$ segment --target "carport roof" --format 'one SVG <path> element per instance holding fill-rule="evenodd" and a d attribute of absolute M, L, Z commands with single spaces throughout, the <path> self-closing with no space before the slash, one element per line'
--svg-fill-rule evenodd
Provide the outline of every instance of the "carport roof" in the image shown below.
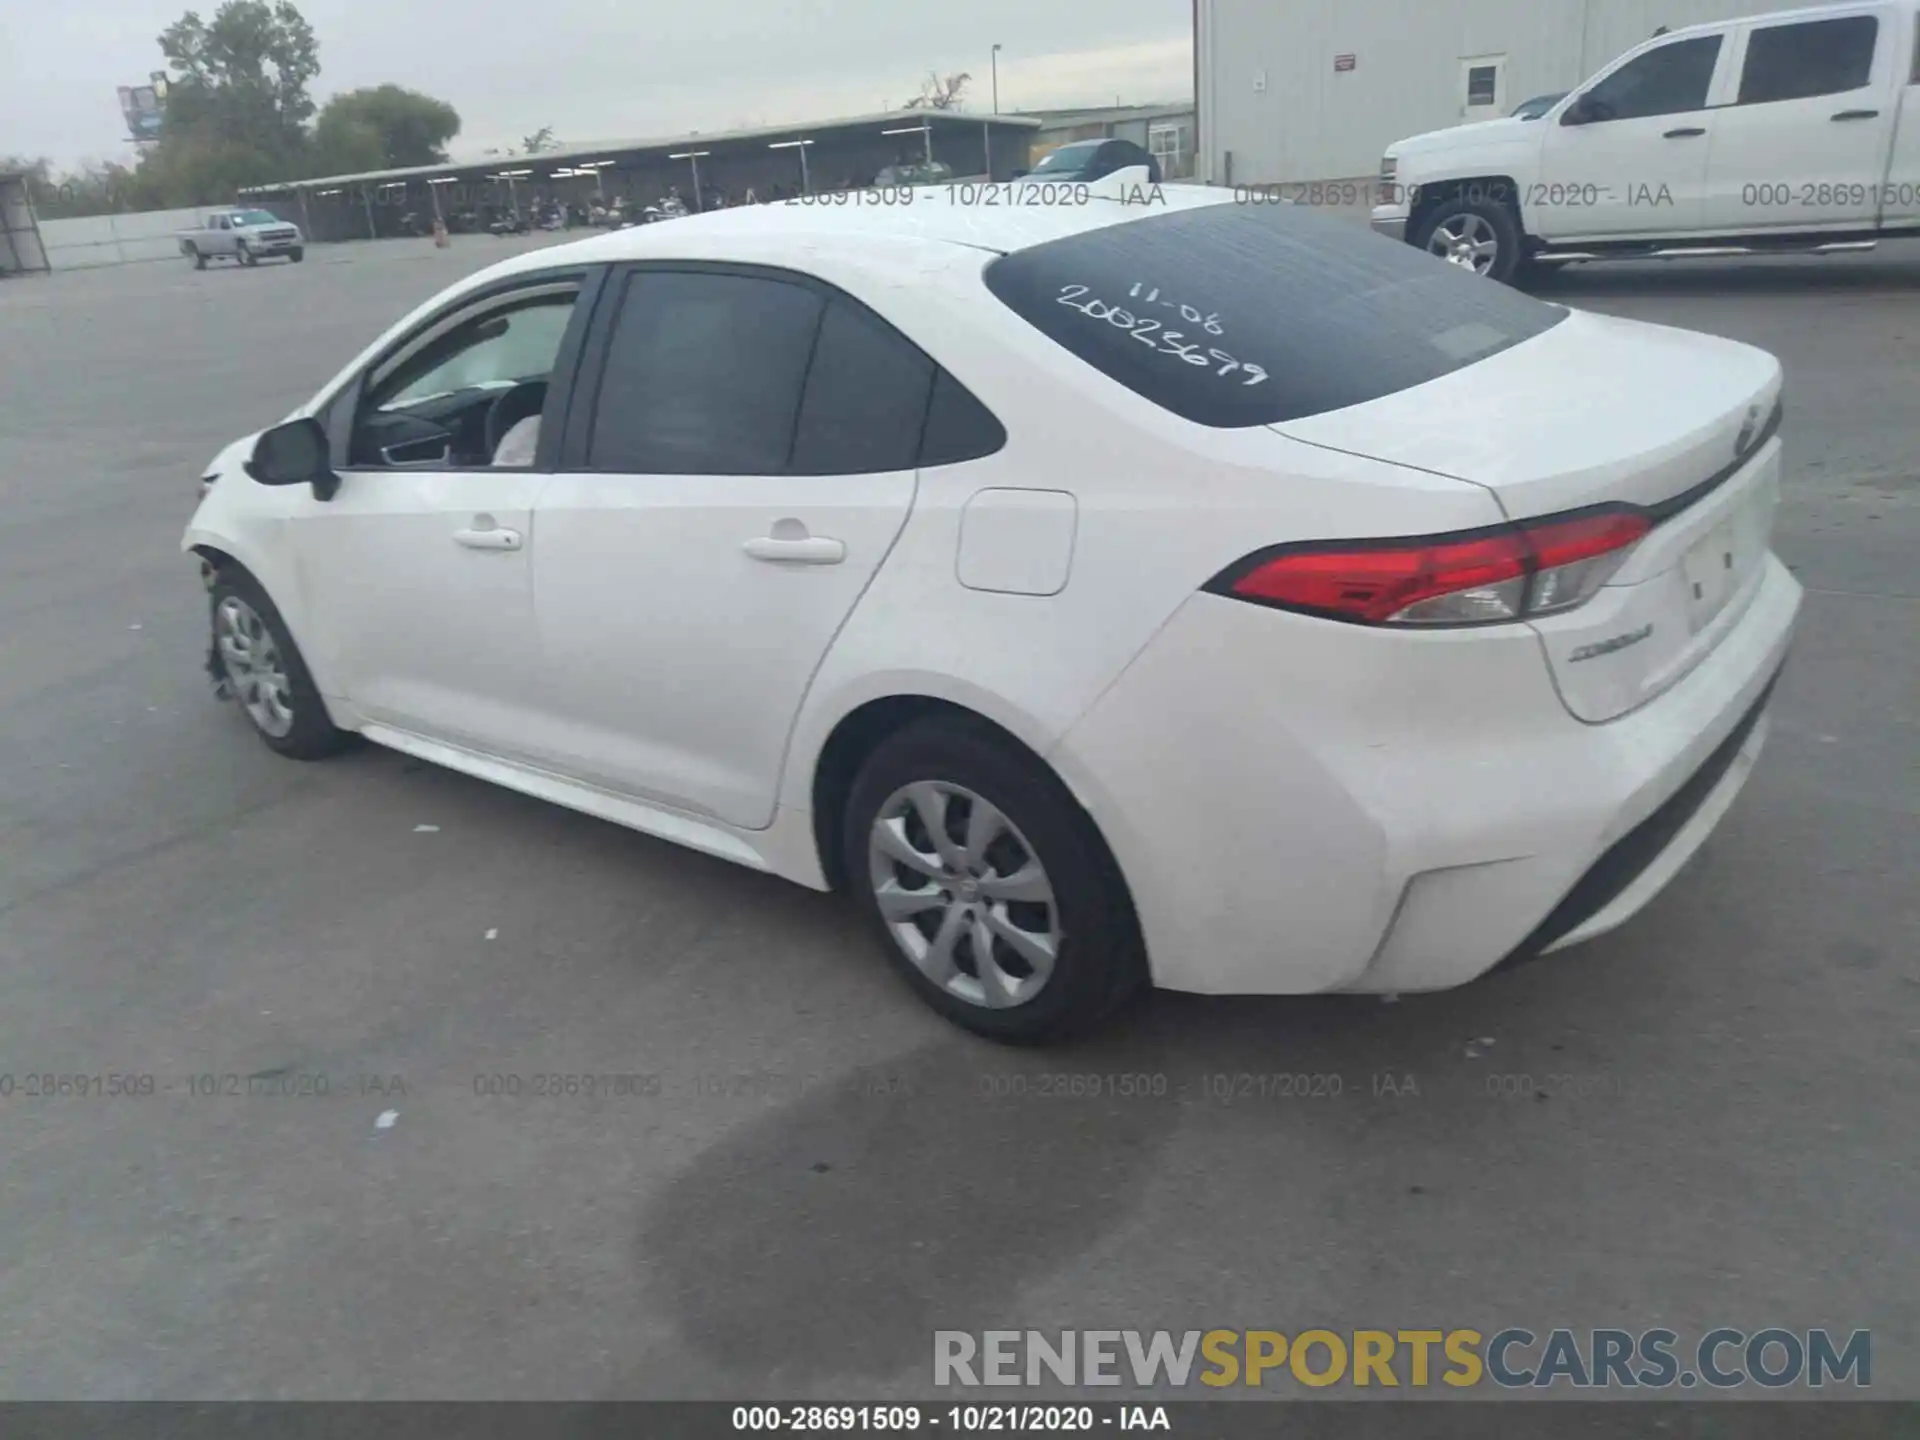
<path fill-rule="evenodd" d="M 970 129 L 979 125 L 1037 131 L 1043 123 L 1029 115 L 971 113 L 947 110 L 909 109 L 808 123 L 779 125 L 710 133 L 696 132 L 677 136 L 568 146 L 532 154 L 285 181 L 241 188 L 239 195 L 257 195 L 323 187 L 369 186 L 416 180 L 497 172 L 506 167 L 517 169 L 563 167 L 583 162 L 783 138 L 823 138 L 879 126 L 917 126 L 922 120 L 940 130 Z"/>

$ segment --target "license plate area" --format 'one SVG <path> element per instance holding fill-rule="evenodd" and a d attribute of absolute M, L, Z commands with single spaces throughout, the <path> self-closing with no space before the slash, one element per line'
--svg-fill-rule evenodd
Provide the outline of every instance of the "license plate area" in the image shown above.
<path fill-rule="evenodd" d="M 1688 620 L 1691 633 L 1697 634 L 1711 623 L 1724 608 L 1735 588 L 1737 539 L 1733 522 L 1727 521 L 1717 526 L 1687 551 L 1682 562 L 1683 577 L 1688 588 Z"/>
<path fill-rule="evenodd" d="M 1713 624 L 1761 564 L 1767 546 L 1778 481 L 1758 485 L 1739 506 L 1688 547 L 1681 560 L 1681 577 L 1686 592 L 1687 616 L 1690 633 L 1697 635 Z"/>

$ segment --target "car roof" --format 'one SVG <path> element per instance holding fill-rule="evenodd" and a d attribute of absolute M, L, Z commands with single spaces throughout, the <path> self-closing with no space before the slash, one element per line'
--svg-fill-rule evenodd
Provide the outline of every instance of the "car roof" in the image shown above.
<path fill-rule="evenodd" d="M 1651 38 L 1664 40 L 1727 31 L 1738 25 L 1770 26 L 1774 24 L 1845 18 L 1853 18 L 1848 15 L 1834 15 L 1828 5 L 1815 5 L 1762 13 L 1746 14 L 1719 20 L 1697 22 L 1690 25 L 1672 27 L 1663 34 Z M 1913 10 L 1920 0 L 1888 0 L 1895 8 Z"/>
<path fill-rule="evenodd" d="M 835 203 L 826 195 L 807 202 L 774 202 L 733 207 L 604 234 L 523 253 L 472 277 L 476 285 L 519 273 L 571 264 L 606 264 L 653 259 L 726 260 L 737 249 L 750 248 L 758 254 L 790 240 L 798 253 L 828 245 L 849 249 L 873 242 L 919 242 L 1006 254 L 1067 237 L 1176 211 L 1232 203 L 1231 190 L 1188 184 L 1148 185 L 1143 166 L 1086 185 L 1077 185 L 1057 203 L 1024 203 L 1012 186 L 956 183 L 912 191 L 908 203 L 873 203 L 883 192 L 863 191 L 869 200 Z"/>

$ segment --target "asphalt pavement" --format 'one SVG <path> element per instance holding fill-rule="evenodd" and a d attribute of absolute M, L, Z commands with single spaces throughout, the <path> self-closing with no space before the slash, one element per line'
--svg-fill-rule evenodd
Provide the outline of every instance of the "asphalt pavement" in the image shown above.
<path fill-rule="evenodd" d="M 302 267 L 142 265 L 0 286 L 0 1398 L 705 1398 L 926 1395 L 936 1329 L 1590 1327 L 1872 1329 L 1874 1394 L 1920 1397 L 1920 824 L 1920 247 L 1836 260 L 1596 269 L 1550 282 L 1553 299 L 1759 343 L 1787 364 L 1786 481 L 1776 546 L 1810 590 L 1767 750 L 1742 800 L 1681 879 L 1621 933 L 1438 997 L 1254 1000 L 1151 996 L 1099 1037 L 1062 1054 L 1011 1054 L 952 1031 L 906 992 L 838 901 L 373 748 L 314 766 L 276 759 L 207 688 L 205 597 L 178 543 L 201 468 L 223 442 L 283 416 L 404 308 L 527 240 L 318 247 Z M 1101 1076 L 1090 1098 L 1045 1076 Z"/>

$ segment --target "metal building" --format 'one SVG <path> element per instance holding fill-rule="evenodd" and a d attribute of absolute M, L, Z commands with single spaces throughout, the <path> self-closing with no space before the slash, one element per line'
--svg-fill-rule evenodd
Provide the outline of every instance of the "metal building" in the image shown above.
<path fill-rule="evenodd" d="M 1572 89 L 1611 60 L 1660 29 L 1796 8 L 1822 0 L 1194 0 L 1196 93 L 1198 97 L 1198 177 L 1215 185 L 1375 178 L 1386 146 L 1414 134 L 1508 114 L 1529 98 Z"/>
<path fill-rule="evenodd" d="M 759 201 L 873 184 L 884 167 L 933 163 L 955 178 L 1006 180 L 1026 164 L 1030 140 L 1042 122 L 1030 116 L 914 109 L 793 125 L 561 147 L 534 155 L 287 181 L 243 188 L 239 198 L 301 225 L 313 241 L 383 238 L 407 233 L 406 224 L 441 217 L 457 232 L 463 224 L 481 228 L 497 214 L 549 201 L 575 206 L 594 200 L 654 201 L 677 189 L 692 209 L 738 201 L 751 191 Z"/>
<path fill-rule="evenodd" d="M 49 270 L 48 256 L 42 242 L 26 176 L 10 173 L 0 173 L 0 277 L 29 273 L 43 273 Z"/>

